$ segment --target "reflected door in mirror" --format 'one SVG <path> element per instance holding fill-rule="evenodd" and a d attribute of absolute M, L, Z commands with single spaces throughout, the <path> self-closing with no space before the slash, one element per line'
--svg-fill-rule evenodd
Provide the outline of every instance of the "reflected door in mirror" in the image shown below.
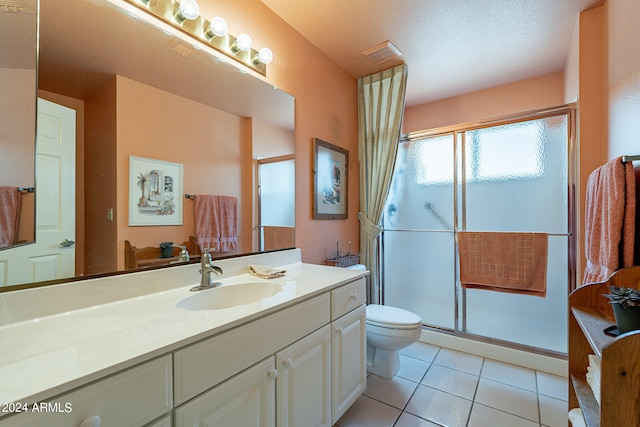
<path fill-rule="evenodd" d="M 5 271 L 5 275 L 0 274 L 0 280 L 6 276 L 6 283 L 0 283 L 4 286 L 36 281 L 44 281 L 73 276 L 75 272 L 75 247 L 72 243 L 75 239 L 75 111 L 39 98 L 38 103 L 36 176 L 38 185 L 36 192 L 36 201 L 38 208 L 36 216 L 36 243 L 29 245 L 16 247 L 0 252 L 0 263 Z"/>

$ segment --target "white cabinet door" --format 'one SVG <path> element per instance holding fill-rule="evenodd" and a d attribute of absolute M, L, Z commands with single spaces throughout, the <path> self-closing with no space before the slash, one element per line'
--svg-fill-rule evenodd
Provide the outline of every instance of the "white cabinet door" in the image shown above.
<path fill-rule="evenodd" d="M 327 325 L 276 354 L 276 366 L 278 370 L 278 376 L 276 384 L 277 394 L 277 403 L 276 418 L 278 427 L 297 427 L 301 426 L 314 427 L 331 427 L 331 325 Z"/>
<path fill-rule="evenodd" d="M 238 426 L 247 427 L 275 427 L 275 381 L 277 374 L 274 364 L 274 357 L 272 356 L 253 366 L 187 403 L 175 410 L 175 427 L 191 427 L 196 425 L 200 427 Z"/>
<path fill-rule="evenodd" d="M 148 423 L 170 412 L 173 406 L 172 399 L 172 367 L 170 354 L 147 362 L 45 402 L 29 405 L 29 411 L 18 415 L 0 418 L 0 427 L 71 427 L 100 425 L 104 426 L 137 427 Z"/>
<path fill-rule="evenodd" d="M 336 422 L 366 389 L 366 306 L 361 306 L 333 322 L 332 357 L 332 424 Z"/>

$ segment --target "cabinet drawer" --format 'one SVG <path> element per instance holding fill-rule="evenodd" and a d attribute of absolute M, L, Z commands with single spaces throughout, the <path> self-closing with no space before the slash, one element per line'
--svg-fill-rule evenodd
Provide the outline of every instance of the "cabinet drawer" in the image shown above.
<path fill-rule="evenodd" d="M 261 360 L 328 323 L 330 316 L 330 296 L 326 293 L 324 294 L 236 328 L 177 351 L 174 355 L 175 391 L 174 398 L 177 405 L 181 404 Z"/>
<path fill-rule="evenodd" d="M 331 291 L 331 320 L 334 320 L 363 304 L 366 302 L 366 283 L 365 278 L 361 278 L 353 282 Z"/>
<path fill-rule="evenodd" d="M 172 408 L 172 393 L 171 356 L 167 355 L 127 370 L 71 392 L 57 397 L 40 406 L 41 412 L 30 412 L 9 417 L 0 421 L 0 426 L 23 427 L 39 426 L 56 427 L 78 427 L 86 419 L 93 416 L 100 417 L 101 425 L 122 427 L 144 425 L 170 412 Z"/>

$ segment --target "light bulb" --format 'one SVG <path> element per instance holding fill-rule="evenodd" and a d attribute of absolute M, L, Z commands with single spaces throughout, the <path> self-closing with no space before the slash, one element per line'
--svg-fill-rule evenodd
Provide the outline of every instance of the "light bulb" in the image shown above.
<path fill-rule="evenodd" d="M 241 51 L 245 52 L 250 50 L 252 46 L 252 41 L 250 36 L 244 33 L 238 36 L 236 40 L 235 45 L 236 51 Z"/>
<path fill-rule="evenodd" d="M 177 20 L 181 23 L 188 19 L 192 20 L 196 19 L 199 15 L 199 6 L 196 0 L 181 0 L 174 14 Z"/>
<path fill-rule="evenodd" d="M 206 34 L 212 38 L 215 37 L 222 37 L 226 35 L 228 30 L 227 22 L 221 17 L 217 16 L 211 19 L 209 27 Z"/>
<path fill-rule="evenodd" d="M 267 64 L 271 63 L 273 59 L 273 55 L 272 51 L 268 48 L 264 47 L 259 50 L 258 54 L 254 56 L 253 61 L 256 64 L 260 63 Z"/>

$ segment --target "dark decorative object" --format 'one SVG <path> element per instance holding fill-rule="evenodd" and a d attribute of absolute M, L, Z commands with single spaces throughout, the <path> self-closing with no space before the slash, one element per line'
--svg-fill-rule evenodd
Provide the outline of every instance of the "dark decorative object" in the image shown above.
<path fill-rule="evenodd" d="M 168 258 L 172 257 L 172 254 L 173 242 L 161 242 L 160 244 L 161 254 L 161 258 Z"/>
<path fill-rule="evenodd" d="M 620 333 L 624 333 L 636 330 L 640 330 L 640 290 L 633 288 L 623 287 L 619 287 L 611 285 L 609 288 L 610 293 L 603 295 L 609 299 L 612 306 L 616 322 L 617 328 Z"/>

